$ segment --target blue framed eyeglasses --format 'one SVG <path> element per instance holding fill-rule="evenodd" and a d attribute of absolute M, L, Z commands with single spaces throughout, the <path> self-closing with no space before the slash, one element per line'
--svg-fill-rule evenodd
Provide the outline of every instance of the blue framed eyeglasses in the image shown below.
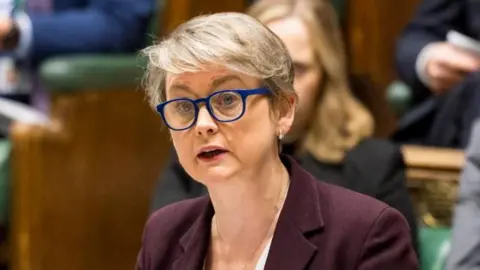
<path fill-rule="evenodd" d="M 236 121 L 244 115 L 246 108 L 246 100 L 248 96 L 255 95 L 268 95 L 272 92 L 266 88 L 257 88 L 253 89 L 225 90 L 215 92 L 204 98 L 200 98 L 195 100 L 188 98 L 179 98 L 170 100 L 162 103 L 157 106 L 156 109 L 160 114 L 168 128 L 172 130 L 179 131 L 188 129 L 194 125 L 198 119 L 199 107 L 199 103 L 205 103 L 207 109 L 209 113 L 216 121 L 223 122 L 229 122 Z"/>

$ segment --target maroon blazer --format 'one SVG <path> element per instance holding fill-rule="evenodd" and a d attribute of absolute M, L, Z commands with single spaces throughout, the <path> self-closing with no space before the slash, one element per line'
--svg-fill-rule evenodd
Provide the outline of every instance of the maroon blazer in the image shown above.
<path fill-rule="evenodd" d="M 396 210 L 373 198 L 316 180 L 290 157 L 285 157 L 283 160 L 290 173 L 291 184 L 275 230 L 265 270 L 300 270 L 304 269 L 339 270 L 384 270 L 412 270 L 419 269 L 417 258 L 412 247 L 408 225 L 403 216 Z M 148 220 L 144 232 L 142 248 L 138 256 L 136 270 L 201 270 L 209 246 L 211 221 L 214 210 L 208 197 L 204 196 L 171 204 L 155 212 Z"/>

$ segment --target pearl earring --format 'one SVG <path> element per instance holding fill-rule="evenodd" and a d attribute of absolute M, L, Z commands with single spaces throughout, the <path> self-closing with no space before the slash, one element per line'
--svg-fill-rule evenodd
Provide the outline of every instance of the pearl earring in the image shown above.
<path fill-rule="evenodd" d="M 278 139 L 281 140 L 283 140 L 284 136 L 284 135 L 281 131 L 279 135 L 278 134 Z"/>

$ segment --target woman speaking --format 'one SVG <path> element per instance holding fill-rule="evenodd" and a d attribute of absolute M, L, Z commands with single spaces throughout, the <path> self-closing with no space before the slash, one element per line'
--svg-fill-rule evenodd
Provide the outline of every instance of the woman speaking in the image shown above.
<path fill-rule="evenodd" d="M 180 162 L 190 176 L 207 187 L 209 195 L 172 204 L 157 211 L 150 217 L 145 228 L 142 248 L 138 256 L 137 269 L 153 270 L 162 269 L 270 269 L 274 270 L 317 269 L 398 269 L 404 270 L 419 269 L 412 246 L 406 221 L 396 210 L 372 198 L 319 181 L 300 167 L 293 158 L 280 154 L 279 144 L 293 123 L 297 99 L 293 86 L 294 73 L 291 59 L 282 41 L 258 21 L 247 15 L 236 13 L 221 13 L 195 18 L 179 26 L 168 38 L 144 50 L 149 59 L 146 78 L 146 89 L 151 103 L 160 114 L 171 133 L 172 141 Z"/>

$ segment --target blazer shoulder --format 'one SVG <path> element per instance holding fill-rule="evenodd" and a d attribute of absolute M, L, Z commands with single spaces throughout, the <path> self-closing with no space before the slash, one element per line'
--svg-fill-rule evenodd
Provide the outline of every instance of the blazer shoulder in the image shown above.
<path fill-rule="evenodd" d="M 330 232 L 331 240 L 341 250 L 349 250 L 360 256 L 360 253 L 355 253 L 364 249 L 367 242 L 375 240 L 377 236 L 382 237 L 381 230 L 388 230 L 388 226 L 395 226 L 396 234 L 391 236 L 399 241 L 398 236 L 404 237 L 407 242 L 402 244 L 409 248 L 411 244 L 407 221 L 399 211 L 372 197 L 340 187 L 317 181 L 319 196 L 320 207 L 322 214 L 325 228 Z"/>
<path fill-rule="evenodd" d="M 419 269 L 418 260 L 412 244 L 407 223 L 404 217 L 397 211 L 391 207 L 387 207 L 382 210 L 368 229 L 366 234 L 361 241 L 363 242 L 360 254 L 357 258 L 355 268 L 362 269 Z"/>
<path fill-rule="evenodd" d="M 349 189 L 319 181 L 317 181 L 321 208 L 324 215 L 334 222 L 337 220 L 342 220 L 357 226 L 361 224 L 367 225 L 371 225 L 384 210 L 390 207 L 386 204 L 374 198 Z"/>

